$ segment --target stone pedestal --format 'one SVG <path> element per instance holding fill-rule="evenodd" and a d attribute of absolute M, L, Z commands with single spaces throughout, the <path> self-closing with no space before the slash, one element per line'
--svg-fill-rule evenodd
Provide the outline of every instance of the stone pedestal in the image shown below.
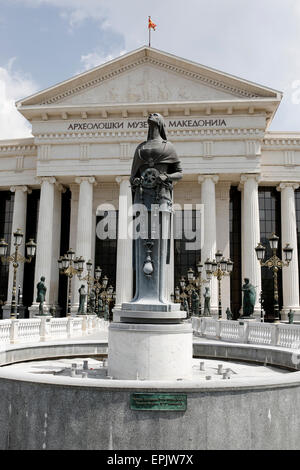
<path fill-rule="evenodd" d="M 108 373 L 108 375 L 115 379 L 134 380 L 165 380 L 190 379 L 192 375 L 192 327 L 190 323 L 170 324 L 145 324 L 117 323 L 113 322 L 109 327 Z"/>

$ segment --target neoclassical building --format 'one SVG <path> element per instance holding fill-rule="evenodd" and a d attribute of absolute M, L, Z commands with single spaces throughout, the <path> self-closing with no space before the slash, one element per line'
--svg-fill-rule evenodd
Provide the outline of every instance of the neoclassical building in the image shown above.
<path fill-rule="evenodd" d="M 268 236 L 275 231 L 280 238 L 280 250 L 288 242 L 294 249 L 292 262 L 279 275 L 279 300 L 283 315 L 291 308 L 300 314 L 299 294 L 300 166 L 300 133 L 268 131 L 269 126 L 283 98 L 280 92 L 148 47 L 143 47 L 17 102 L 18 111 L 31 123 L 33 138 L 0 141 L 0 236 L 10 242 L 15 228 L 22 228 L 27 240 L 33 237 L 38 242 L 34 262 L 19 267 L 17 284 L 23 287 L 23 302 L 28 307 L 37 308 L 35 287 L 41 276 L 46 278 L 47 291 L 46 304 L 60 305 L 64 314 L 66 295 L 66 277 L 59 274 L 57 259 L 72 247 L 78 255 L 100 266 L 116 289 L 118 305 L 131 298 L 134 275 L 131 262 L 132 240 L 115 236 L 116 230 L 109 228 L 107 240 L 96 235 L 98 223 L 108 215 L 120 233 L 126 233 L 131 195 L 129 176 L 135 147 L 147 137 L 147 117 L 150 112 L 160 112 L 165 118 L 168 139 L 172 141 L 182 162 L 185 177 L 174 187 L 174 202 L 188 211 L 188 219 L 194 224 L 197 217 L 197 205 L 203 204 L 203 244 L 201 249 L 188 250 L 184 238 L 177 236 L 171 244 L 171 260 L 167 277 L 167 291 L 170 296 L 181 276 L 186 274 L 189 267 L 195 268 L 198 259 L 214 258 L 217 249 L 234 261 L 233 275 L 222 280 L 222 305 L 224 312 L 228 306 L 238 316 L 242 303 L 241 289 L 243 278 L 248 277 L 257 290 L 256 312 L 260 311 L 259 297 L 262 290 L 266 313 L 271 319 L 273 312 L 273 287 L 272 272 L 259 266 L 254 249 L 259 241 L 268 246 Z M 3 262 L 0 266 L 0 298 L 8 310 L 11 301 L 12 267 Z M 217 310 L 217 285 L 214 279 L 211 283 L 211 307 Z M 73 282 L 74 305 L 77 301 L 77 293 L 81 281 L 76 278 Z"/>

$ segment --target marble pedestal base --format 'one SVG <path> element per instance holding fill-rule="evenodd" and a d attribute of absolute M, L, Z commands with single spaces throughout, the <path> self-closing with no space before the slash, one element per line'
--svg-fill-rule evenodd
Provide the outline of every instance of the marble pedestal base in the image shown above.
<path fill-rule="evenodd" d="M 109 327 L 108 350 L 108 375 L 115 379 L 130 380 L 166 380 L 189 379 L 192 375 L 192 327 L 190 323 L 172 324 L 143 324 L 121 323 L 111 323 Z"/>

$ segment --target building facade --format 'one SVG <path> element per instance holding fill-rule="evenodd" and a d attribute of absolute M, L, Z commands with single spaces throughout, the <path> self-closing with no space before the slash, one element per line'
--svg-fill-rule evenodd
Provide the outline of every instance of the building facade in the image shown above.
<path fill-rule="evenodd" d="M 300 222 L 300 133 L 272 132 L 268 129 L 282 98 L 280 92 L 147 47 L 144 47 L 22 100 L 17 103 L 17 108 L 32 125 L 32 138 L 0 141 L 0 236 L 10 241 L 14 230 L 21 227 L 27 240 L 33 236 L 37 242 L 37 251 L 33 263 L 19 266 L 17 283 L 23 287 L 23 303 L 33 311 L 37 308 L 35 287 L 41 276 L 45 276 L 47 288 L 46 304 L 65 306 L 66 279 L 59 275 L 57 259 L 72 247 L 78 255 L 100 266 L 116 289 L 116 305 L 131 298 L 133 286 L 132 257 L 132 239 L 119 235 L 127 232 L 129 222 L 128 211 L 131 199 L 129 177 L 135 146 L 147 138 L 147 117 L 150 112 L 160 112 L 165 118 L 168 139 L 173 142 L 183 165 L 184 177 L 174 188 L 174 201 L 177 215 L 184 207 L 187 214 L 185 223 L 196 226 L 198 204 L 204 208 L 202 224 L 203 244 L 190 249 L 180 235 L 174 236 L 171 245 L 171 260 L 167 277 L 167 294 L 171 295 L 181 276 L 200 259 L 214 258 L 217 249 L 234 261 L 233 275 L 222 280 L 222 304 L 224 312 L 229 306 L 237 318 L 242 305 L 241 284 L 246 276 L 257 289 L 256 314 L 260 312 L 259 298 L 262 290 L 265 310 L 272 317 L 273 280 L 271 271 L 260 266 L 254 249 L 259 242 L 266 244 L 268 236 L 275 231 L 280 237 L 280 248 L 289 243 L 294 249 L 291 265 L 283 269 L 279 279 L 279 300 L 284 318 L 291 307 L 300 317 L 299 298 L 299 266 L 298 253 Z M 12 266 L 0 263 L 0 298 L 8 310 L 11 300 Z M 97 228 L 107 214 L 110 220 L 107 239 L 97 236 Z M 217 286 L 215 278 L 211 283 L 211 308 L 217 310 Z M 73 288 L 75 309 L 80 280 L 74 279 Z"/>

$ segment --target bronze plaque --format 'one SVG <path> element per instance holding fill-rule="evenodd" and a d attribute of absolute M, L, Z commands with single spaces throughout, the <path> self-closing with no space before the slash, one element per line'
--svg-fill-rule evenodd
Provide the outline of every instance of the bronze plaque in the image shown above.
<path fill-rule="evenodd" d="M 130 408 L 134 410 L 166 411 L 185 411 L 187 407 L 187 395 L 174 393 L 175 394 L 165 393 L 134 393 L 130 395 Z"/>

